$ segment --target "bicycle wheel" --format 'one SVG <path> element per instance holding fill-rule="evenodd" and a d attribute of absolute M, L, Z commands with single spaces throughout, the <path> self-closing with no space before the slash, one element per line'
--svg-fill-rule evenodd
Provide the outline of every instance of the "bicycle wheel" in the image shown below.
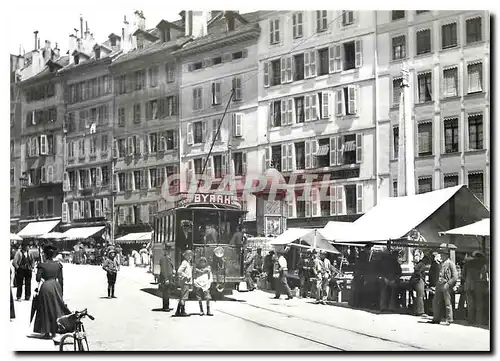
<path fill-rule="evenodd" d="M 64 352 L 73 351 L 71 352 L 77 351 L 77 344 L 73 335 L 74 334 L 67 334 L 62 336 L 61 341 L 60 339 L 59 351 L 66 351 Z"/>

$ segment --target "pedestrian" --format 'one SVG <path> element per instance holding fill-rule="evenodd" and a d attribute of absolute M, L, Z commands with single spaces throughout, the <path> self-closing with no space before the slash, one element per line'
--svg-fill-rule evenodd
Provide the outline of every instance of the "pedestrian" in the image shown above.
<path fill-rule="evenodd" d="M 273 279 L 274 259 L 274 254 L 275 254 L 273 250 L 272 250 L 268 252 L 268 253 L 264 258 L 264 263 L 263 267 L 266 274 L 266 280 L 268 284 L 268 289 L 270 289 L 274 290 L 273 283 Z"/>
<path fill-rule="evenodd" d="M 326 304 L 323 300 L 323 276 L 325 272 L 324 264 L 319 253 L 314 249 L 312 251 L 314 257 L 313 264 L 313 275 L 315 279 L 316 304 Z"/>
<path fill-rule="evenodd" d="M 194 287 L 197 300 L 199 304 L 200 312 L 200 316 L 205 315 L 203 307 L 203 301 L 206 301 L 207 313 L 205 313 L 209 316 L 213 316 L 210 310 L 210 299 L 211 301 L 210 289 L 213 279 L 211 269 L 205 257 L 200 257 L 199 261 L 193 271 L 194 281 Z"/>
<path fill-rule="evenodd" d="M 57 249 L 52 244 L 44 247 L 45 262 L 41 263 L 38 267 L 36 277 L 36 281 L 40 284 L 36 291 L 38 291 L 38 299 L 36 311 L 36 316 L 34 322 L 34 332 L 43 335 L 44 338 L 50 338 L 54 337 L 57 331 L 57 320 L 58 318 L 71 313 L 63 299 L 63 267 L 61 263 L 53 260 Z"/>
<path fill-rule="evenodd" d="M 149 253 L 145 244 L 143 244 L 142 248 L 139 252 L 141 257 L 141 264 L 144 268 L 145 267 L 149 265 Z"/>
<path fill-rule="evenodd" d="M 184 260 L 182 262 L 177 272 L 179 280 L 181 291 L 180 298 L 175 315 L 183 317 L 188 316 L 185 310 L 185 304 L 189 297 L 190 290 L 192 282 L 192 277 L 193 269 L 192 271 L 191 261 L 193 257 L 193 252 L 190 250 L 185 250 L 183 256 Z"/>
<path fill-rule="evenodd" d="M 436 286 L 439 275 L 440 260 L 440 256 L 438 252 L 432 252 L 431 257 L 431 262 L 428 273 L 428 281 L 427 286 L 429 290 L 429 296 L 427 302 L 426 313 L 430 315 L 434 314 L 433 306 L 433 302 L 435 291 Z"/>
<path fill-rule="evenodd" d="M 458 278 L 457 270 L 455 264 L 449 257 L 447 253 L 447 249 L 442 246 L 440 252 L 436 259 L 439 264 L 439 272 L 433 302 L 433 320 L 428 322 L 438 324 L 442 321 L 442 306 L 445 305 L 445 325 L 450 325 L 453 321 L 453 309 L 451 297 L 452 290 L 456 283 Z"/>
<path fill-rule="evenodd" d="M 464 288 L 466 293 L 467 311 L 467 320 L 469 324 L 476 325 L 480 325 L 484 323 L 484 309 L 483 296 L 485 283 L 481 276 L 483 268 L 486 264 L 486 258 L 480 251 L 474 251 L 471 259 L 467 261 L 464 267 L 462 276 L 465 280 Z"/>
<path fill-rule="evenodd" d="M 424 305 L 424 298 L 425 286 L 424 282 L 425 278 L 425 272 L 430 259 L 427 256 L 421 257 L 419 253 L 416 253 L 414 259 L 415 264 L 413 273 L 410 279 L 410 284 L 415 295 L 413 298 L 413 302 L 414 306 L 413 312 L 415 316 L 421 316 L 426 317 Z"/>
<path fill-rule="evenodd" d="M 171 255 L 172 247 L 169 245 L 165 245 L 163 257 L 159 261 L 160 265 L 160 269 L 159 282 L 162 293 L 162 311 L 169 312 L 173 309 L 170 308 L 170 298 L 171 292 L 173 287 L 175 287 L 174 280 L 174 266 L 171 260 Z"/>
<path fill-rule="evenodd" d="M 115 295 L 115 286 L 117 277 L 117 273 L 120 268 L 120 266 L 116 258 L 116 253 L 113 248 L 109 248 L 106 256 L 103 263 L 102 268 L 106 271 L 108 284 L 107 290 L 108 292 L 108 299 L 117 298 Z"/>
<path fill-rule="evenodd" d="M 359 254 L 358 258 L 354 262 L 354 268 L 352 284 L 352 292 L 348 302 L 350 306 L 357 308 L 364 304 L 365 288 L 365 275 L 370 263 L 373 244 L 369 242 L 365 245 L 363 250 Z M 350 254 L 351 256 L 351 260 L 355 258 L 356 252 L 355 250 L 351 250 Z"/>
<path fill-rule="evenodd" d="M 300 281 L 300 298 L 306 298 L 308 293 L 309 287 L 310 266 L 309 251 L 302 253 L 298 265 L 298 274 Z"/>
<path fill-rule="evenodd" d="M 325 304 L 328 299 L 330 289 L 329 284 L 330 286 L 331 270 L 331 263 L 327 256 L 326 252 L 322 251 L 320 254 L 321 261 L 323 262 L 323 269 L 324 267 L 322 282 L 322 300 Z"/>
<path fill-rule="evenodd" d="M 285 293 L 287 296 L 287 300 L 291 300 L 293 297 L 289 286 L 287 280 L 288 267 L 286 258 L 284 256 L 289 249 L 287 246 L 283 251 L 279 252 L 280 254 L 277 262 L 278 266 L 278 273 L 279 271 L 278 281 L 276 286 L 276 290 L 275 299 L 279 299 L 282 293 Z"/>
<path fill-rule="evenodd" d="M 398 261 L 399 251 L 397 250 L 392 250 L 384 259 L 381 265 L 382 267 L 381 284 L 380 301 L 379 306 L 381 311 L 389 310 L 393 312 L 397 310 L 397 301 L 398 297 L 399 281 L 402 274 L 402 268 Z"/>
<path fill-rule="evenodd" d="M 15 308 L 12 291 L 12 289 L 10 286 L 10 318 L 11 320 L 15 318 Z M 11 268 L 10 273 L 11 279 L 12 277 L 12 270 Z"/>
<path fill-rule="evenodd" d="M 247 286 L 247 291 L 251 291 L 255 290 L 255 286 L 254 282 L 252 278 L 252 274 L 254 270 L 254 263 L 255 257 L 252 252 L 252 248 L 248 246 L 247 251 L 247 255 L 244 264 L 245 281 Z"/>
<path fill-rule="evenodd" d="M 15 269 L 16 285 L 17 285 L 16 300 L 19 301 L 21 300 L 23 283 L 25 287 L 25 300 L 30 300 L 31 294 L 31 284 L 33 268 L 33 260 L 28 252 L 28 248 L 27 243 L 24 242 L 21 247 L 17 252 L 15 256 L 13 261 L 13 265 Z"/>

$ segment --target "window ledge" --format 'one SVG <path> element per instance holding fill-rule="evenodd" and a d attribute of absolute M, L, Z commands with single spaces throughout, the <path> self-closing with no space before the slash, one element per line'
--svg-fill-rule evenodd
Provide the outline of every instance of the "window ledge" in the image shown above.
<path fill-rule="evenodd" d="M 409 58 L 407 57 L 403 57 L 405 58 L 395 59 L 391 59 L 390 63 L 394 65 L 395 64 L 402 63 L 408 60 Z"/>
<path fill-rule="evenodd" d="M 357 73 L 359 68 L 356 68 L 355 66 L 355 68 L 344 70 L 341 71 L 341 75 L 348 75 Z"/>
<path fill-rule="evenodd" d="M 486 149 L 469 149 L 465 151 L 465 153 L 470 154 L 478 154 L 485 153 L 486 151 Z"/>
<path fill-rule="evenodd" d="M 442 48 L 441 46 L 440 52 L 445 52 L 451 50 L 456 50 L 460 47 L 459 46 L 457 43 L 456 45 L 445 47 L 447 48 Z"/>
<path fill-rule="evenodd" d="M 431 159 L 433 159 L 435 156 L 433 154 L 429 155 L 419 155 L 417 154 L 416 158 L 420 160 Z"/>
<path fill-rule="evenodd" d="M 328 73 L 326 74 L 318 75 L 316 76 L 316 80 L 319 80 L 328 79 L 328 78 L 330 74 Z"/>
<path fill-rule="evenodd" d="M 469 94 L 469 92 L 465 94 L 465 98 L 469 98 L 483 96 L 485 95 L 485 93 L 482 89 L 481 91 L 471 92 Z"/>
<path fill-rule="evenodd" d="M 486 43 L 485 40 L 477 40 L 479 41 L 470 42 L 465 44 L 464 47 L 471 47 L 479 45 L 484 45 Z"/>
<path fill-rule="evenodd" d="M 461 151 L 458 151 L 454 152 L 447 152 L 441 153 L 441 157 L 450 157 L 450 158 L 461 154 Z"/>
<path fill-rule="evenodd" d="M 450 102 L 460 100 L 460 95 L 456 95 L 454 96 L 450 96 L 441 98 L 440 101 L 441 102 Z"/>
<path fill-rule="evenodd" d="M 431 101 L 427 101 L 415 103 L 415 107 L 422 107 L 429 106 L 434 104 L 434 100 L 429 100 Z"/>
<path fill-rule="evenodd" d="M 433 55 L 432 49 L 429 51 L 424 53 L 418 54 L 415 55 L 414 58 L 416 60 L 422 59 L 426 57 L 429 57 Z"/>

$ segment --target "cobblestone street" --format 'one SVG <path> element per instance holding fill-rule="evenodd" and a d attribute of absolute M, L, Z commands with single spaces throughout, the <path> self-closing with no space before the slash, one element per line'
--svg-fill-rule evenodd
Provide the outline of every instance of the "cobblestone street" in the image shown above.
<path fill-rule="evenodd" d="M 270 299 L 271 295 L 260 291 L 249 293 L 236 293 L 227 300 L 215 302 L 214 309 L 215 317 L 201 317 L 196 315 L 186 318 L 172 318 L 172 314 L 151 311 L 161 306 L 161 299 L 144 290 L 157 287 L 150 284 L 152 278 L 144 269 L 123 267 L 118 277 L 117 288 L 117 299 L 105 299 L 106 287 L 105 275 L 100 267 L 68 265 L 64 266 L 65 274 L 65 298 L 71 310 L 79 310 L 85 308 L 95 317 L 95 321 L 85 320 L 91 350 L 128 351 L 164 350 L 173 351 L 209 350 L 214 351 L 230 350 L 247 351 L 256 350 L 273 351 L 313 350 L 330 351 L 342 350 L 353 351 L 391 350 L 395 351 L 444 350 L 489 350 L 489 330 L 454 324 L 447 326 L 424 324 L 425 320 L 407 315 L 376 314 L 342 307 L 313 305 L 311 300 L 294 299 L 290 301 Z M 33 330 L 28 326 L 30 302 L 16 302 L 16 319 L 10 323 L 13 349 L 17 351 L 51 351 L 56 349 L 52 341 L 34 339 L 26 337 Z M 196 302 L 188 302 L 187 313 L 199 311 Z"/>

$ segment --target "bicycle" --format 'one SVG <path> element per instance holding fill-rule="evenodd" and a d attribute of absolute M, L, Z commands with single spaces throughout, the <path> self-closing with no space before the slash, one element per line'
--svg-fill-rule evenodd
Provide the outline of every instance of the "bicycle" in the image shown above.
<path fill-rule="evenodd" d="M 82 310 L 84 311 L 77 311 L 69 315 L 58 318 L 57 322 L 60 333 L 64 333 L 59 342 L 59 351 L 89 351 L 89 348 L 84 326 L 82 321 L 86 316 L 91 320 L 95 319 L 92 315 L 88 314 L 87 309 Z"/>

